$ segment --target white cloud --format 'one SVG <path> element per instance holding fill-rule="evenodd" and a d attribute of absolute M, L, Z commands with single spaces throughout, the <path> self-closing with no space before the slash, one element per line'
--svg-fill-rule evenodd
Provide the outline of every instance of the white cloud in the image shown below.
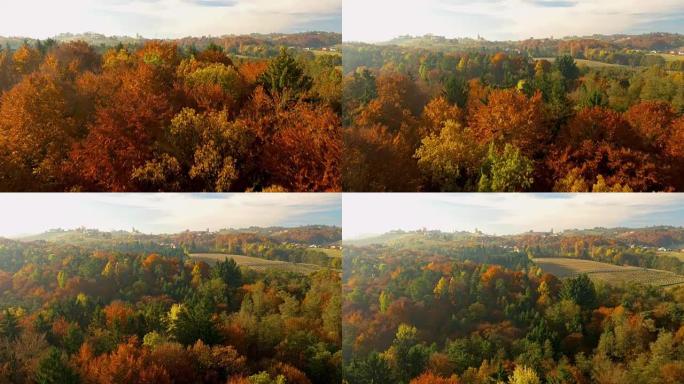
<path fill-rule="evenodd" d="M 684 3 L 680 0 L 452 0 L 424 0 L 420 1 L 406 0 L 343 0 L 343 37 L 345 41 L 384 41 L 400 35 L 422 35 L 430 33 L 452 37 L 474 37 L 479 34 L 487 39 L 522 39 L 532 37 L 540 37 L 622 33 L 634 30 L 648 24 L 652 32 L 660 30 L 671 30 L 674 23 L 679 23 L 677 30 L 684 33 L 684 27 L 681 22 L 684 17 Z"/>
<path fill-rule="evenodd" d="M 0 35 L 23 36 L 45 38 L 66 32 L 77 33 L 92 31 L 109 35 L 131 35 L 140 34 L 147 37 L 173 37 L 234 34 L 284 32 L 317 29 L 322 25 L 338 30 L 333 21 L 325 24 L 325 20 L 338 20 L 341 13 L 341 0 L 279 0 L 275 1 L 257 0 L 70 0 L 62 1 L 42 0 L 0 1 L 0 14 L 4 15 L 0 28 Z"/>
<path fill-rule="evenodd" d="M 144 232 L 156 233 L 181 231 L 187 229 L 195 230 L 265 226 L 320 224 L 339 225 L 341 199 L 339 194 L 302 194 L 298 193 L 260 194 L 231 194 L 0 194 L 0 210 L 4 219 L 0 221 L 0 236 L 13 236 L 37 233 L 54 228 L 74 228 L 83 226 L 105 230 L 128 229 L 133 227 Z"/>
<path fill-rule="evenodd" d="M 343 194 L 343 237 L 347 239 L 364 235 L 384 233 L 394 229 L 413 230 L 423 228 L 447 231 L 462 230 L 471 231 L 476 228 L 491 234 L 518 233 L 530 230 L 541 231 L 578 228 L 609 227 L 624 225 L 648 225 L 669 224 L 684 225 L 684 214 L 677 210 L 683 207 L 684 195 L 673 194 L 458 194 L 418 194 Z"/>

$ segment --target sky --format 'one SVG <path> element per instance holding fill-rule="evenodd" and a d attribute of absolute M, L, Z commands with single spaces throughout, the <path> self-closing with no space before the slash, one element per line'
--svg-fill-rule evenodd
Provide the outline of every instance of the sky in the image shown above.
<path fill-rule="evenodd" d="M 260 194 L 241 193 L 229 194 L 89 194 L 85 193 L 67 194 L 0 194 L 0 208 L 3 218 L 0 222 L 0 236 L 9 238 L 41 233 L 55 228 L 72 229 L 83 227 L 107 231 L 136 229 L 145 233 L 174 233 L 186 230 L 217 230 L 225 228 L 245 228 L 251 226 L 266 226 L 341 225 L 341 194 L 268 193 Z"/>
<path fill-rule="evenodd" d="M 432 34 L 449 37 L 475 37 L 479 35 L 489 40 L 517 40 L 531 38 L 560 37 L 578 35 L 660 32 L 673 32 L 684 33 L 684 1 L 680 0 L 419 0 L 343 0 L 343 41 L 384 42 L 401 35 L 419 35 Z"/>
<path fill-rule="evenodd" d="M 134 36 L 138 34 L 148 38 L 174 38 L 192 36 L 283 32 L 287 33 L 311 31 L 324 31 L 341 32 L 341 0 L 59 0 L 21 0 L 17 1 L 3 0 L 0 4 L 0 13 L 3 17 L 0 23 L 0 36 L 18 36 L 43 39 L 67 32 L 72 33 L 94 32 L 109 35 L 123 35 Z"/>
<path fill-rule="evenodd" d="M 641 194 L 637 193 L 581 194 L 537 194 L 533 193 L 515 194 L 443 194 L 420 193 L 416 194 L 343 194 L 343 239 L 352 239 L 365 236 L 382 234 L 396 229 L 413 230 L 424 228 L 449 232 L 454 231 L 473 231 L 477 229 L 491 235 L 517 234 L 531 230 L 540 231 L 593 228 L 598 227 L 643 227 L 657 225 L 684 226 L 684 194 Z"/>

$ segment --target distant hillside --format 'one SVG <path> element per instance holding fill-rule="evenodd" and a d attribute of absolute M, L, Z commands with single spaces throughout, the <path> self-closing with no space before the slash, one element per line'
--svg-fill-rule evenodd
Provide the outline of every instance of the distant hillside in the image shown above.
<path fill-rule="evenodd" d="M 480 244 L 504 246 L 518 246 L 523 247 L 531 244 L 558 247 L 562 244 L 577 240 L 589 241 L 597 244 L 616 244 L 624 246 L 634 246 L 676 248 L 684 247 L 684 227 L 656 226 L 644 228 L 607 228 L 573 229 L 560 232 L 527 232 L 518 234 L 497 236 L 489 235 L 479 232 L 448 232 L 424 230 L 414 231 L 404 231 L 398 230 L 379 235 L 344 241 L 345 245 L 360 246 L 380 245 L 402 247 L 431 246 L 447 244 L 469 246 L 473 244 Z"/>
<path fill-rule="evenodd" d="M 422 243 L 435 243 L 454 242 L 466 240 L 474 240 L 486 236 L 481 233 L 467 232 L 463 231 L 450 233 L 438 231 L 425 230 L 413 231 L 408 231 L 396 230 L 381 235 L 365 237 L 357 239 L 345 240 L 344 245 L 360 246 L 379 245 L 395 246 L 399 247 L 410 246 Z"/>
<path fill-rule="evenodd" d="M 669 50 L 684 47 L 684 35 L 668 33 L 647 33 L 649 34 L 631 35 L 621 34 L 609 35 L 571 36 L 560 38 L 537 38 L 515 41 L 503 41 L 489 40 L 482 38 L 448 38 L 441 36 L 430 35 L 418 36 L 401 36 L 378 45 L 391 45 L 428 48 L 435 47 L 454 47 L 465 48 L 495 46 L 525 47 L 532 45 L 566 45 L 572 42 L 583 42 L 598 46 L 647 50 Z"/>
<path fill-rule="evenodd" d="M 318 49 L 332 47 L 341 43 L 341 34 L 329 32 L 306 32 L 293 34 L 261 34 L 187 37 L 176 39 L 163 39 L 178 42 L 179 46 L 194 46 L 200 49 L 205 47 L 212 43 L 221 46 L 228 51 L 237 50 L 242 46 L 264 45 L 273 47 L 286 46 L 290 47 Z M 26 43 L 31 45 L 44 44 L 49 41 L 63 42 L 82 41 L 97 47 L 112 47 L 122 44 L 126 46 L 133 46 L 140 45 L 146 41 L 156 39 L 151 39 L 140 36 L 133 37 L 129 36 L 108 36 L 101 34 L 91 32 L 87 33 L 77 34 L 66 33 L 55 36 L 50 39 L 42 40 L 24 37 L 0 37 L 0 46 L 15 49 Z"/>
<path fill-rule="evenodd" d="M 129 231 L 103 231 L 96 229 L 79 228 L 75 229 L 54 229 L 43 233 L 21 237 L 17 240 L 25 242 L 38 241 L 57 242 L 75 244 L 82 244 L 98 242 L 159 241 L 177 244 L 189 242 L 208 242 L 227 241 L 231 239 L 239 239 L 239 241 L 253 242 L 294 243 L 305 245 L 333 245 L 341 242 L 341 227 L 313 225 L 289 228 L 283 227 L 253 227 L 241 229 L 224 229 L 216 232 L 198 231 L 187 231 L 174 234 L 164 234 L 154 235 L 141 233 L 135 230 Z"/>
<path fill-rule="evenodd" d="M 54 229 L 38 234 L 19 237 L 17 240 L 25 242 L 38 241 L 73 243 L 101 240 L 125 240 L 140 239 L 150 235 L 145 235 L 138 232 L 118 231 L 102 231 L 95 229 L 78 228 L 69 230 L 59 229 Z"/>

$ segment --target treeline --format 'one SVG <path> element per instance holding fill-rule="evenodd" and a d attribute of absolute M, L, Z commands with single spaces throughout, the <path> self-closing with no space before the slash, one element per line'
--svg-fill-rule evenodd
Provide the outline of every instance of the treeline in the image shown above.
<path fill-rule="evenodd" d="M 558 238 L 554 238 L 532 241 L 528 239 L 518 243 L 530 257 L 564 257 L 598 261 L 618 265 L 624 265 L 669 271 L 677 274 L 684 275 L 684 262 L 678 257 L 659 251 L 655 246 L 643 246 L 622 240 L 620 241 L 596 235 L 592 236 L 562 236 Z"/>
<path fill-rule="evenodd" d="M 269 59 L 231 58 L 223 47 L 211 43 L 201 50 L 193 46 L 180 47 L 175 41 L 149 41 L 139 48 L 114 47 L 101 54 L 84 42 L 25 44 L 17 49 L 0 50 L 0 189 L 8 191 L 198 191 L 292 190 L 315 191 L 339 190 L 340 131 L 341 57 L 333 54 L 315 55 L 311 52 L 280 50 L 277 56 Z"/>
<path fill-rule="evenodd" d="M 0 357 L 0 381 L 18 383 L 110 383 L 114 382 L 271 384 L 340 382 L 341 374 L 340 280 L 337 272 L 323 270 L 309 276 L 274 271 L 262 273 L 240 268 L 231 259 L 211 265 L 186 259 L 149 254 L 79 251 L 63 246 L 41 248 L 34 245 L 26 245 L 28 258 L 17 268 L 5 270 L 5 258 L 13 258 L 13 252 L 0 250 Z"/>
<path fill-rule="evenodd" d="M 515 52 L 435 52 L 417 48 L 351 45 L 345 46 L 344 117 L 343 189 L 351 191 L 624 191 L 667 191 L 684 189 L 681 165 L 684 159 L 679 141 L 684 135 L 684 74 L 669 72 L 657 66 L 642 70 L 578 67 L 573 58 L 567 55 L 551 60 L 535 60 Z"/>
<path fill-rule="evenodd" d="M 661 66 L 667 69 L 679 71 L 684 63 L 684 57 L 680 60 L 672 60 L 668 61 L 660 54 L 667 54 L 671 51 L 679 52 L 684 44 L 684 39 L 680 35 L 680 40 L 671 41 L 666 44 L 651 43 L 637 44 L 630 40 L 610 41 L 592 38 L 557 40 L 527 40 L 519 43 L 519 49 L 533 57 L 555 57 L 561 55 L 569 55 L 577 59 L 584 59 L 612 64 L 634 67 L 640 67 Z M 683 45 L 676 45 L 678 41 Z"/>
<path fill-rule="evenodd" d="M 171 239 L 189 252 L 214 252 L 230 254 L 244 255 L 272 260 L 312 264 L 337 269 L 341 268 L 341 257 L 330 256 L 316 246 L 329 246 L 341 241 L 341 231 L 340 227 L 314 226 L 283 229 L 259 229 L 218 233 L 186 232 L 172 236 Z"/>
<path fill-rule="evenodd" d="M 379 249 L 367 247 L 361 251 L 349 248 L 349 273 L 345 269 L 343 319 L 343 353 L 345 357 L 345 379 L 350 383 L 431 383 L 470 384 L 498 382 L 507 383 L 675 383 L 684 379 L 684 339 L 680 336 L 684 327 L 682 289 L 665 290 L 639 286 L 597 286 L 584 275 L 562 281 L 533 267 L 516 269 L 474 261 L 466 262 L 416 253 L 396 257 Z"/>
<path fill-rule="evenodd" d="M 188 37 L 171 40 L 181 47 L 188 47 L 202 50 L 212 45 L 221 46 L 226 52 L 231 54 L 265 58 L 277 55 L 281 46 L 303 49 L 312 49 L 333 48 L 341 43 L 341 34 L 329 32 L 304 32 L 292 34 L 265 34 L 233 35 L 217 37 L 208 36 L 198 37 Z M 92 46 L 99 52 L 103 52 L 110 48 L 120 45 L 133 49 L 142 47 L 151 40 L 138 36 L 134 37 L 124 36 L 108 36 L 96 33 L 89 33 L 77 34 L 65 33 L 45 40 L 41 40 L 19 37 L 0 37 L 0 46 L 15 50 L 25 44 L 34 45 L 38 47 L 82 41 Z"/>

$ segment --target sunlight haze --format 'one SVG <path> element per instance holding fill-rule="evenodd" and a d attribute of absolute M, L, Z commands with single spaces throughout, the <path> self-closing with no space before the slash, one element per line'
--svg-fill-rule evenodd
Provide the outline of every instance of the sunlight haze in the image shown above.
<path fill-rule="evenodd" d="M 579 35 L 661 32 L 684 33 L 684 3 L 680 0 L 654 0 L 650 1 L 634 0 L 465 0 L 425 0 L 421 1 L 401 0 L 343 0 L 343 41 L 383 42 L 402 35 L 419 35 L 432 34 L 453 38 L 458 37 L 475 38 L 479 35 L 487 40 L 518 40 L 532 37 L 537 38 L 559 37 Z"/>
<path fill-rule="evenodd" d="M 7 194 L 0 196 L 0 210 L 4 216 L 13 219 L 0 221 L 0 237 L 13 237 L 34 234 L 57 228 L 68 229 L 83 227 L 104 230 L 130 230 L 134 227 L 144 233 L 171 233 L 186 230 L 217 230 L 225 228 L 244 228 L 252 226 L 261 226 L 340 225 L 340 194 L 311 194 L 289 193 L 265 194 L 88 194 L 73 194 Z"/>
<path fill-rule="evenodd" d="M 343 194 L 343 238 L 351 239 L 367 235 L 381 234 L 394 230 L 415 230 L 423 228 L 446 231 L 473 231 L 477 229 L 488 234 L 516 234 L 531 230 L 540 231 L 626 226 L 631 228 L 658 225 L 684 226 L 684 196 L 673 194 L 624 194 L 620 193 L 600 194 L 535 194 L 531 193 L 513 194 L 452 194 L 416 193 L 412 194 Z"/>
<path fill-rule="evenodd" d="M 341 6 L 339 0 L 280 0 L 276 1 L 262 0 L 75 0 L 61 1 L 25 0 L 21 1 L 3 1 L 0 5 L 0 13 L 5 16 L 0 24 L 0 36 L 16 36 L 45 39 L 63 33 L 75 33 L 94 32 L 109 35 L 143 36 L 149 38 L 175 38 L 191 36 L 261 33 L 319 31 L 341 32 Z"/>

